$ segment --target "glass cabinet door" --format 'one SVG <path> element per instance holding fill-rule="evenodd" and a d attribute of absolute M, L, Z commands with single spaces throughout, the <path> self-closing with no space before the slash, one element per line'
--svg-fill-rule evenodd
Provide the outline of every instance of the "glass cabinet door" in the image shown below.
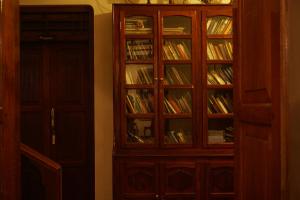
<path fill-rule="evenodd" d="M 204 53 L 204 58 L 206 58 L 205 65 L 203 69 L 205 75 L 202 79 L 206 80 L 206 90 L 203 90 L 205 99 L 204 100 L 204 106 L 203 110 L 207 111 L 204 118 L 205 123 L 204 130 L 204 141 L 205 145 L 212 146 L 218 145 L 218 146 L 223 147 L 234 142 L 234 129 L 233 118 L 234 114 L 233 101 L 233 81 L 234 83 L 233 61 L 232 25 L 232 18 L 231 13 L 223 13 L 210 15 L 210 13 L 204 13 L 202 17 L 206 28 L 203 31 L 203 40 L 206 41 L 206 50 Z"/>
<path fill-rule="evenodd" d="M 194 91 L 194 81 L 195 59 L 193 55 L 194 48 L 192 45 L 195 39 L 196 31 L 194 27 L 196 12 L 192 11 L 179 12 L 173 11 L 162 11 L 160 20 L 161 26 L 160 34 L 161 46 L 159 63 L 160 71 L 160 82 L 159 86 L 160 96 L 160 121 L 161 143 L 163 147 L 173 147 L 174 145 L 183 147 L 193 145 L 195 142 L 195 135 L 193 126 L 194 122 Z"/>
<path fill-rule="evenodd" d="M 121 27 L 123 27 L 121 37 L 122 47 L 120 51 L 121 53 L 122 90 L 122 102 L 123 102 L 121 111 L 123 116 L 122 121 L 121 130 L 122 137 L 121 142 L 124 147 L 152 147 L 158 145 L 157 122 L 156 116 L 157 108 L 157 94 L 156 83 L 158 79 L 157 76 L 157 62 L 154 57 L 156 57 L 156 34 L 157 20 L 155 14 L 135 13 L 130 12 L 130 13 L 121 12 Z"/>

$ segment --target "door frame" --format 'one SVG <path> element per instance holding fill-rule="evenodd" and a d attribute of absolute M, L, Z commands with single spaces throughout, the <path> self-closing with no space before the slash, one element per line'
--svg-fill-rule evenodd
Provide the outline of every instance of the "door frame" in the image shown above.
<path fill-rule="evenodd" d="M 1 14 L 0 19 L 1 21 L 0 38 L 2 45 L 0 62 L 1 60 L 1 82 L 0 97 L 3 108 L 0 112 L 0 121 L 1 125 L 0 138 L 0 190 L 0 199 L 7 200 L 16 200 L 20 199 L 20 151 L 19 128 L 20 119 L 19 92 L 19 5 L 18 0 L 1 0 Z"/>

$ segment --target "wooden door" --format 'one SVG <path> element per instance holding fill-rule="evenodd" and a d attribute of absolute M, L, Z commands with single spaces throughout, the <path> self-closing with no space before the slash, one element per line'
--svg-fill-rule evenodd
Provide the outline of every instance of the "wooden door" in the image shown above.
<path fill-rule="evenodd" d="M 53 159 L 61 164 L 63 168 L 63 198 L 75 200 L 90 199 L 93 193 L 92 183 L 93 179 L 93 172 L 91 163 L 93 150 L 92 137 L 93 127 L 91 98 L 92 92 L 91 79 L 91 71 L 89 67 L 89 46 L 84 43 L 24 43 L 21 49 L 21 84 L 22 90 L 21 95 L 22 105 L 21 124 L 22 142 L 32 147 Z"/>
<path fill-rule="evenodd" d="M 240 2 L 239 19 L 238 48 L 240 52 L 240 60 L 239 64 L 240 72 L 239 76 L 240 80 L 239 130 L 237 153 L 239 160 L 239 187 L 240 197 L 244 200 L 276 200 L 281 198 L 281 141 L 281 112 L 280 108 L 284 95 L 281 89 L 281 84 L 283 80 L 281 76 L 280 33 L 280 0 L 242 0 Z"/>
<path fill-rule="evenodd" d="M 51 157 L 63 166 L 63 199 L 81 200 L 91 198 L 91 190 L 89 187 L 91 183 L 91 178 L 92 173 L 89 164 L 89 159 L 91 150 L 90 137 L 92 131 L 91 120 L 90 100 L 91 94 L 89 89 L 91 76 L 89 67 L 89 53 L 88 46 L 84 43 L 79 43 L 67 44 L 59 44 L 49 45 L 49 70 L 50 102 L 49 106 L 53 122 L 51 129 Z"/>

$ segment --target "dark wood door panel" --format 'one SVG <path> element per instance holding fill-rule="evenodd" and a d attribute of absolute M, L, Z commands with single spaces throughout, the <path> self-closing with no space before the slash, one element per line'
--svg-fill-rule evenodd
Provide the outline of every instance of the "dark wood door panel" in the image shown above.
<path fill-rule="evenodd" d="M 122 194 L 129 194 L 133 195 L 134 194 L 141 194 L 149 197 L 158 194 L 158 164 L 151 162 L 136 161 L 134 162 L 121 162 L 121 170 L 120 170 L 122 175 L 121 180 L 121 186 Z"/>
<path fill-rule="evenodd" d="M 87 171 L 88 170 L 86 166 L 78 167 L 79 166 L 73 167 L 67 167 L 63 166 L 62 180 L 63 184 L 62 188 L 63 194 L 63 199 L 69 200 L 69 199 L 73 200 L 77 200 L 90 199 L 92 195 L 90 192 L 90 188 L 84 186 L 81 184 L 87 184 L 89 183 L 89 179 Z"/>
<path fill-rule="evenodd" d="M 75 164 L 82 164 L 86 162 L 88 153 L 87 149 L 88 131 L 89 131 L 87 123 L 87 112 L 70 111 L 66 112 L 66 111 L 62 112 L 59 110 L 55 110 L 55 123 L 56 145 L 54 146 L 55 150 L 56 160 L 61 163 L 68 164 L 66 163 Z"/>
<path fill-rule="evenodd" d="M 27 105 L 41 105 L 44 98 L 43 89 L 43 82 L 45 77 L 43 76 L 44 72 L 43 61 L 44 54 L 42 45 L 34 45 L 22 44 L 21 47 L 21 76 L 21 102 L 22 106 Z"/>
<path fill-rule="evenodd" d="M 244 31 L 241 35 L 242 37 L 242 41 L 241 45 L 242 49 L 241 69 L 241 73 L 242 101 L 244 103 L 270 103 L 272 96 L 272 91 L 271 82 L 272 84 L 271 72 L 272 68 L 271 63 L 271 53 L 270 49 L 271 45 L 270 28 L 269 18 L 268 14 L 266 10 L 268 6 L 267 4 L 272 2 L 270 1 L 252 0 L 250 1 L 243 1 L 244 7 L 242 14 L 242 19 L 241 26 Z"/>
<path fill-rule="evenodd" d="M 47 144 L 45 145 L 44 141 L 47 141 L 49 136 L 49 132 L 45 132 L 44 127 L 44 113 L 41 111 L 36 112 L 30 111 L 32 112 L 21 112 L 21 141 L 25 144 L 44 154 L 47 152 Z"/>
<path fill-rule="evenodd" d="M 241 131 L 241 150 L 242 154 L 241 167 L 242 168 L 241 175 L 242 180 L 243 184 L 243 194 L 242 192 L 243 199 L 248 200 L 253 199 L 264 200 L 271 199 L 271 196 L 269 196 L 268 189 L 271 185 L 271 177 L 270 177 L 272 169 L 271 163 L 269 158 L 271 157 L 272 148 L 270 140 L 271 140 L 270 127 L 266 126 L 258 126 L 248 124 L 244 125 Z"/>
<path fill-rule="evenodd" d="M 89 66 L 88 57 L 88 45 L 84 43 L 74 44 L 55 45 L 51 46 L 50 61 L 51 87 L 51 97 L 55 105 L 86 105 L 88 92 L 87 88 L 89 76 L 88 73 L 88 64 Z"/>

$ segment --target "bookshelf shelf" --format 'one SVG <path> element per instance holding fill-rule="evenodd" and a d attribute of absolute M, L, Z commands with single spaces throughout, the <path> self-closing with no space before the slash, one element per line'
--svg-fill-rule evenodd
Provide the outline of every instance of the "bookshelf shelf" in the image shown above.
<path fill-rule="evenodd" d="M 216 34 L 212 34 L 214 35 L 207 35 L 207 38 L 210 39 L 232 39 L 232 35 L 226 35 L 222 34 L 224 35 Z"/>
<path fill-rule="evenodd" d="M 191 39 L 192 37 L 193 36 L 189 34 L 185 35 L 165 35 L 167 34 L 163 35 L 163 38 L 168 39 Z"/>
<path fill-rule="evenodd" d="M 201 173 L 205 174 L 204 180 L 210 180 L 211 176 L 207 169 L 214 162 L 219 163 L 229 173 L 232 169 L 234 132 L 233 127 L 235 116 L 233 112 L 234 86 L 234 56 L 232 52 L 233 47 L 234 35 L 230 26 L 232 20 L 231 15 L 232 9 L 230 5 L 222 6 L 208 5 L 142 5 L 119 4 L 114 7 L 114 53 L 115 57 L 114 80 L 114 102 L 115 144 L 114 148 L 115 188 L 118 193 L 113 200 L 130 199 L 148 200 L 154 194 L 168 199 L 211 200 L 211 191 L 198 187 L 194 177 Z M 157 182 L 171 183 L 176 179 L 176 187 L 170 186 L 156 186 Z M 234 179 L 224 181 L 221 176 L 212 183 L 228 183 Z M 227 192 L 219 195 L 217 199 L 227 199 L 227 194 L 232 195 Z M 209 17 L 212 24 L 208 33 L 206 22 Z M 181 185 L 184 190 L 175 189 Z M 141 185 L 149 188 L 139 189 Z M 202 187 L 207 187 L 204 182 Z M 211 53 L 209 58 L 207 53 Z"/>
<path fill-rule="evenodd" d="M 154 85 L 153 84 L 149 84 L 145 85 L 147 84 L 142 85 L 134 84 L 128 84 L 124 87 L 127 89 L 149 89 L 154 88 Z"/>
<path fill-rule="evenodd" d="M 138 113 L 134 114 L 130 113 L 126 113 L 126 117 L 133 118 L 137 118 L 141 119 L 145 118 L 143 119 L 150 118 L 154 118 L 155 116 L 155 114 L 153 113 L 140 114 Z"/>
<path fill-rule="evenodd" d="M 233 60 L 207 60 L 207 62 L 206 60 L 207 64 L 232 64 L 233 62 Z"/>
<path fill-rule="evenodd" d="M 134 60 L 130 61 L 132 60 L 128 60 L 127 59 L 126 64 L 151 64 L 155 61 L 151 60 Z"/>
<path fill-rule="evenodd" d="M 207 85 L 207 89 L 233 89 L 233 85 L 229 84 L 231 85 L 227 84 L 229 85 Z"/>
<path fill-rule="evenodd" d="M 233 118 L 234 116 L 234 114 L 233 113 L 225 114 L 216 113 L 214 114 L 209 114 L 206 116 L 210 119 L 214 119 L 225 118 Z"/>
<path fill-rule="evenodd" d="M 192 118 L 192 114 L 188 114 L 182 113 L 184 114 L 180 113 L 172 114 L 168 114 L 164 113 L 163 116 L 164 118 L 168 119 L 183 118 Z"/>
<path fill-rule="evenodd" d="M 164 85 L 163 88 L 170 89 L 192 89 L 195 87 L 192 85 Z"/>

